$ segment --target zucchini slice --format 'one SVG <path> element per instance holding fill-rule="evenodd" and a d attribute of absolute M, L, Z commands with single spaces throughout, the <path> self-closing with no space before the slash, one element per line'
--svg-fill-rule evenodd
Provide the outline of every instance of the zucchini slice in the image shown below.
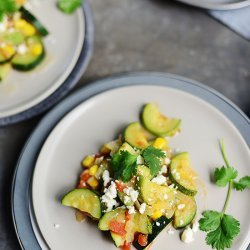
<path fill-rule="evenodd" d="M 170 167 L 170 171 L 169 176 L 170 178 L 178 188 L 178 190 L 182 192 L 187 195 L 193 196 L 197 194 L 197 189 L 195 184 L 195 180 L 196 174 L 190 165 L 190 161 L 188 152 L 183 152 L 173 157 L 171 161 Z"/>
<path fill-rule="evenodd" d="M 11 68 L 10 64 L 6 63 L 7 64 L 0 65 L 0 82 L 4 80 L 7 76 Z"/>
<path fill-rule="evenodd" d="M 174 189 L 165 186 L 161 186 L 157 184 L 152 182 L 148 179 L 140 176 L 137 185 L 139 186 L 140 198 L 148 205 L 147 210 L 147 214 L 150 216 L 154 214 L 155 212 L 159 211 L 164 215 L 169 218 L 173 216 L 175 209 L 175 194 Z"/>
<path fill-rule="evenodd" d="M 131 219 L 126 222 L 125 209 L 119 208 L 117 208 L 107 213 L 101 218 L 99 222 L 98 227 L 100 230 L 106 231 L 110 230 L 109 226 L 111 222 L 112 221 L 116 221 L 122 223 L 126 223 L 125 227 L 126 233 L 125 235 L 120 235 L 117 233 L 111 231 L 111 236 L 114 242 L 117 247 L 123 246 L 125 242 L 129 243 L 134 241 L 134 234 L 137 232 L 145 234 L 151 234 L 152 232 L 152 225 L 147 215 L 145 214 L 141 214 L 137 213 L 133 214 L 130 215 Z"/>
<path fill-rule="evenodd" d="M 24 54 L 17 54 L 13 57 L 11 62 L 13 67 L 14 68 L 21 71 L 26 71 L 30 70 L 34 68 L 39 64 L 41 63 L 45 56 L 45 52 L 43 44 L 41 39 L 37 36 L 33 36 L 28 38 L 27 39 L 27 49 L 28 51 Z"/>
<path fill-rule="evenodd" d="M 152 229 L 152 234 L 149 234 L 148 237 L 147 245 L 146 246 L 142 246 L 136 241 L 135 240 L 133 244 L 136 249 L 139 250 L 147 249 L 148 247 L 155 239 L 167 225 L 172 222 L 172 218 L 167 218 L 163 216 L 153 222 Z"/>
<path fill-rule="evenodd" d="M 147 137 L 142 127 L 139 122 L 133 122 L 127 126 L 124 132 L 124 138 L 126 142 L 127 142 L 134 147 L 141 149 L 147 148 L 149 145 L 148 140 L 147 142 Z"/>
<path fill-rule="evenodd" d="M 76 208 L 81 211 L 88 214 L 89 215 L 93 218 L 96 219 L 100 219 L 102 212 L 101 207 L 101 203 L 100 199 L 97 194 L 90 190 L 85 188 L 81 188 L 83 189 L 75 189 L 71 191 L 63 197 L 62 202 L 63 205 L 71 207 Z"/>
<path fill-rule="evenodd" d="M 141 119 L 142 117 L 142 122 L 146 129 L 153 134 L 157 136 L 172 136 L 179 128 L 181 123 L 180 119 L 169 118 L 160 113 L 158 109 L 155 105 L 149 103 L 145 105 L 143 109 Z"/>
<path fill-rule="evenodd" d="M 47 36 L 49 33 L 47 29 L 42 25 L 40 21 L 38 21 L 38 19 L 26 9 L 23 6 L 22 8 L 21 6 L 20 11 L 24 19 L 31 23 L 37 30 L 39 34 L 43 36 Z"/>
<path fill-rule="evenodd" d="M 148 179 L 152 179 L 153 177 L 151 174 L 150 169 L 144 165 L 138 165 L 137 168 L 137 175 L 141 176 Z"/>
<path fill-rule="evenodd" d="M 176 229 L 185 227 L 192 222 L 196 214 L 197 206 L 194 197 L 186 195 L 180 192 L 178 192 L 176 198 L 176 203 L 177 209 L 175 210 L 174 219 L 173 225 Z"/>
<path fill-rule="evenodd" d="M 12 45 L 17 46 L 25 42 L 25 37 L 20 31 L 16 30 L 13 31 L 15 32 L 5 32 L 2 37 L 3 41 L 7 43 L 11 43 Z"/>

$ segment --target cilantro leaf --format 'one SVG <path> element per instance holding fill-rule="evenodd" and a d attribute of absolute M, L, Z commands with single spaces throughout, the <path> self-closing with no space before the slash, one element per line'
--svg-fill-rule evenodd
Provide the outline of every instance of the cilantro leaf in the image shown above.
<path fill-rule="evenodd" d="M 207 244 L 218 250 L 223 250 L 227 248 L 231 247 L 233 239 L 239 234 L 240 230 L 240 223 L 232 216 L 225 214 L 220 213 L 216 211 L 208 210 L 210 211 L 205 211 L 203 214 L 204 217 L 199 220 L 199 226 L 200 230 L 208 232 L 206 239 Z"/>
<path fill-rule="evenodd" d="M 154 176 L 160 171 L 161 167 L 161 162 L 160 158 L 164 158 L 165 157 L 165 153 L 159 149 L 156 148 L 152 146 L 149 146 L 143 151 L 142 155 L 146 164 L 150 169 L 151 174 Z"/>
<path fill-rule="evenodd" d="M 236 190 L 241 191 L 242 191 L 246 188 L 250 188 L 250 176 L 244 176 L 246 177 L 242 177 L 238 182 L 236 181 L 234 181 L 233 186 Z"/>
<path fill-rule="evenodd" d="M 16 3 L 16 1 L 14 0 L 1 0 L 0 3 L 0 22 L 5 14 L 9 14 L 13 13 L 18 9 Z"/>
<path fill-rule="evenodd" d="M 205 217 L 199 220 L 199 226 L 200 230 L 205 231 L 215 230 L 220 225 L 221 213 L 220 213 L 216 211 L 208 210 L 204 212 L 201 214 Z"/>
<path fill-rule="evenodd" d="M 78 7 L 80 7 L 83 1 L 84 0 L 58 0 L 58 5 L 59 9 L 60 9 L 65 13 L 70 14 L 74 12 Z"/>
<path fill-rule="evenodd" d="M 232 180 L 236 178 L 238 174 L 237 170 L 236 170 L 232 167 L 224 167 L 224 166 L 221 168 L 216 168 L 214 172 L 214 177 L 216 184 L 217 185 L 223 187 L 224 187 Z"/>
<path fill-rule="evenodd" d="M 121 178 L 124 182 L 128 182 L 136 172 L 137 166 L 136 161 L 137 163 L 137 156 L 131 154 L 127 151 L 120 151 L 122 152 L 118 152 L 112 156 L 111 165 L 114 172 L 114 178 L 117 179 Z"/>

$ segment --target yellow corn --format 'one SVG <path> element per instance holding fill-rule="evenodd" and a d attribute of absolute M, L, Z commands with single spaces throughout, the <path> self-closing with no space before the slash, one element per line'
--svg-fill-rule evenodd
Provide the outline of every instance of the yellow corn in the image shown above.
<path fill-rule="evenodd" d="M 94 162 L 95 159 L 94 156 L 90 155 L 86 157 L 85 157 L 82 162 L 82 166 L 87 168 L 92 166 Z"/>
<path fill-rule="evenodd" d="M 31 24 L 27 23 L 25 25 L 21 30 L 24 34 L 24 35 L 28 36 L 32 36 L 35 35 L 36 31 L 36 30 Z"/>
<path fill-rule="evenodd" d="M 162 212 L 160 210 L 156 210 L 151 216 L 152 219 L 155 220 L 156 220 L 162 216 Z"/>
<path fill-rule="evenodd" d="M 167 144 L 165 139 L 160 137 L 156 138 L 153 144 L 154 147 L 158 149 L 162 149 L 161 150 L 165 148 L 166 148 Z"/>
<path fill-rule="evenodd" d="M 99 165 L 93 165 L 93 166 L 89 168 L 89 174 L 92 176 L 94 176 L 96 173 L 99 167 L 97 166 Z"/>
<path fill-rule="evenodd" d="M 43 49 L 41 44 L 35 44 L 33 45 L 31 50 L 33 55 L 37 55 L 37 56 L 41 54 Z"/>
<path fill-rule="evenodd" d="M 5 44 L 0 47 L 0 52 L 3 56 L 7 58 L 11 56 L 15 53 L 15 50 L 13 46 L 9 44 Z"/>
<path fill-rule="evenodd" d="M 27 23 L 27 21 L 23 19 L 18 19 L 14 21 L 14 27 L 17 29 L 23 28 Z"/>
<path fill-rule="evenodd" d="M 89 178 L 87 182 L 88 185 L 93 188 L 96 188 L 98 185 L 99 184 L 97 179 L 96 178 L 92 176 L 92 177 Z"/>

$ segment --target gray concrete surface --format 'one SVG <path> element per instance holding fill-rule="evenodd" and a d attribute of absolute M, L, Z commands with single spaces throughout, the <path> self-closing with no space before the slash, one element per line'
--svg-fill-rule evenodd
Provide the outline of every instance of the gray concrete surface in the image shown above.
<path fill-rule="evenodd" d="M 103 1 L 95 0 L 90 0 L 94 16 L 96 30 L 95 35 L 95 48 L 91 62 L 87 71 L 75 89 L 83 86 L 96 79 L 116 73 L 135 71 L 159 71 L 177 74 L 197 80 L 219 91 L 235 103 L 250 116 L 250 42 L 244 39 L 213 19 L 202 10 L 176 3 L 172 1 L 146 0 L 107 0 Z M 19 249 L 11 218 L 10 191 L 12 176 L 22 146 L 37 123 L 43 115 L 7 128 L 0 129 L 0 249 Z"/>

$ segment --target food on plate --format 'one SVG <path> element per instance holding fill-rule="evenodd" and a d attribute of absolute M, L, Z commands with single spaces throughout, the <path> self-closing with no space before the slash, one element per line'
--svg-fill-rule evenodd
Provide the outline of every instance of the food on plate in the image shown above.
<path fill-rule="evenodd" d="M 40 64 L 43 60 L 45 56 L 45 50 L 42 37 L 48 35 L 48 31 L 38 20 L 35 16 L 23 7 L 24 1 L 17 1 L 12 13 L 4 13 L 0 22 L 0 81 L 5 79 L 10 71 L 11 67 L 17 70 L 22 71 L 28 71 L 33 69 Z"/>
<path fill-rule="evenodd" d="M 181 229 L 194 224 L 197 208 L 195 197 L 197 191 L 196 182 L 197 176 L 191 165 L 188 152 L 177 152 L 169 146 L 168 141 L 173 136 L 180 132 L 181 119 L 169 118 L 162 114 L 156 104 L 148 103 L 142 108 L 141 122 L 137 121 L 129 124 L 118 139 L 104 144 L 97 154 L 86 156 L 82 161 L 83 169 L 77 187 L 63 197 L 61 204 L 74 208 L 79 212 L 93 219 L 98 221 L 98 230 L 109 231 L 114 244 L 122 249 L 129 249 L 132 244 L 139 250 L 148 248 L 162 230 L 170 226 L 176 229 Z"/>

